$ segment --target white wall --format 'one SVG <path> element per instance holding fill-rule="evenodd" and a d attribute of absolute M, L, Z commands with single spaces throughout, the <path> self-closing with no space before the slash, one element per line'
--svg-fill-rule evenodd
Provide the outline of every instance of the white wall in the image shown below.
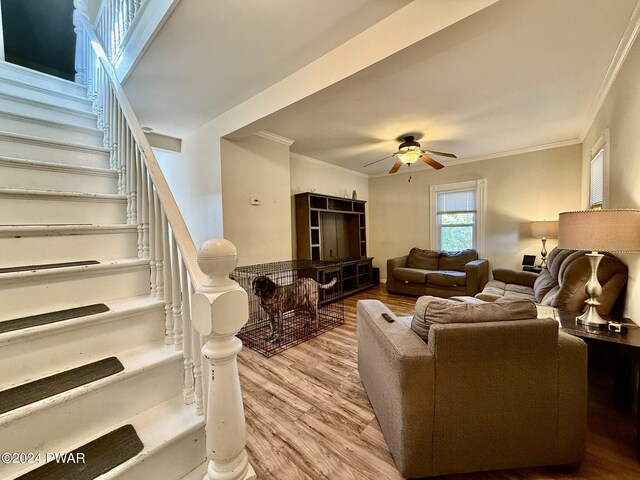
<path fill-rule="evenodd" d="M 430 248 L 430 207 L 429 186 L 486 178 L 486 251 L 483 256 L 490 261 L 490 267 L 507 267 L 520 269 L 523 255 L 528 254 L 536 255 L 538 264 L 540 260 L 541 241 L 528 236 L 528 222 L 536 220 L 555 220 L 561 211 L 577 209 L 580 205 L 581 185 L 581 145 L 563 147 L 464 164 L 449 166 L 442 170 L 421 170 L 411 173 L 400 173 L 370 179 L 369 183 L 371 228 L 369 234 L 370 254 L 375 257 L 374 265 L 381 268 L 381 278 L 386 279 L 386 259 L 406 255 L 412 247 Z M 557 245 L 555 240 L 549 240 L 547 244 L 548 252 Z"/>
<path fill-rule="evenodd" d="M 156 156 L 187 225 L 197 248 L 207 239 L 222 237 L 223 233 L 220 163 L 220 148 L 218 138 L 205 126 L 183 140 L 181 153 L 172 153 L 155 149 Z"/>
<path fill-rule="evenodd" d="M 637 81 L 640 77 L 640 43 L 636 41 L 583 142 L 582 157 L 583 175 L 581 208 L 586 208 L 588 203 L 590 152 L 591 148 L 606 128 L 610 128 L 610 143 L 609 154 L 610 164 L 609 203 L 605 208 L 640 208 L 640 85 Z M 622 254 L 618 256 L 629 266 L 629 277 L 624 314 L 640 324 L 640 254 Z"/>
<path fill-rule="evenodd" d="M 232 141 L 223 139 L 221 143 L 222 163 L 222 192 L 224 227 L 224 237 L 237 245 L 239 257 L 239 265 L 245 265 L 292 259 L 291 234 L 289 145 L 253 135 L 245 139 Z M 249 203 L 252 196 L 261 201 L 261 206 L 254 206 Z"/>
<path fill-rule="evenodd" d="M 356 190 L 357 198 L 365 201 L 369 199 L 369 180 L 367 175 L 329 164 L 304 156 L 292 153 L 290 157 L 290 186 L 291 199 L 292 251 L 295 259 L 296 253 L 296 239 L 295 208 L 293 195 L 304 192 L 314 192 L 319 194 L 352 198 L 352 191 Z M 369 223 L 368 204 L 365 204 L 365 210 L 368 234 Z"/>

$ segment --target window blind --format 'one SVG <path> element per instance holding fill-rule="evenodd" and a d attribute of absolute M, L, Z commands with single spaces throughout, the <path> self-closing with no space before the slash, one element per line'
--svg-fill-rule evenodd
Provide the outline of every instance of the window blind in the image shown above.
<path fill-rule="evenodd" d="M 439 215 L 445 213 L 457 213 L 476 212 L 477 208 L 476 201 L 476 188 L 472 189 L 458 190 L 440 192 L 437 193 L 437 214 Z"/>
<path fill-rule="evenodd" d="M 604 160 L 605 150 L 601 149 L 593 158 L 591 161 L 590 174 L 590 188 L 589 203 L 590 207 L 603 206 L 604 174 Z"/>

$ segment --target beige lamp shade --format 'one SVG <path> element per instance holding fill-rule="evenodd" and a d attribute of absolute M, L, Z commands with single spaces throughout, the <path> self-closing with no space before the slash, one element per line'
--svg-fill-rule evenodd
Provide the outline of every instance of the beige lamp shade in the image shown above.
<path fill-rule="evenodd" d="M 607 210 L 596 210 L 565 212 L 559 214 L 559 226 L 558 247 L 566 249 L 590 251 L 621 252 L 640 252 L 640 210 L 634 209 L 611 209 Z"/>
<path fill-rule="evenodd" d="M 531 237 L 540 238 L 557 238 L 558 234 L 558 221 L 534 221 L 530 223 L 530 233 Z"/>

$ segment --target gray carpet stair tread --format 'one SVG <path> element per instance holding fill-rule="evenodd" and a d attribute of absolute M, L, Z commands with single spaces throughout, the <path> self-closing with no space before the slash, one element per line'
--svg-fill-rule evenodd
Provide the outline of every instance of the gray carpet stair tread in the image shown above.
<path fill-rule="evenodd" d="M 0 334 L 12 331 L 49 324 L 80 317 L 92 315 L 109 311 L 109 307 L 104 304 L 93 304 L 90 305 L 30 316 L 0 322 Z"/>
<path fill-rule="evenodd" d="M 64 463 L 52 461 L 19 477 L 18 480 L 92 480 L 130 459 L 143 450 L 143 444 L 132 425 L 128 424 L 82 446 L 70 453 L 69 458 L 78 459 L 77 463 L 68 462 Z M 83 461 L 79 460 L 83 455 Z"/>
<path fill-rule="evenodd" d="M 101 263 L 99 261 L 93 260 L 87 260 L 83 261 L 67 262 L 48 264 L 30 265 L 24 266 L 20 266 L 8 267 L 0 268 L 0 274 L 27 271 L 58 268 L 77 266 L 93 265 Z"/>
<path fill-rule="evenodd" d="M 124 370 L 124 367 L 116 357 L 111 357 L 91 363 L 15 387 L 0 392 L 0 414 L 10 411 L 77 387 L 81 386 L 117 373 Z"/>

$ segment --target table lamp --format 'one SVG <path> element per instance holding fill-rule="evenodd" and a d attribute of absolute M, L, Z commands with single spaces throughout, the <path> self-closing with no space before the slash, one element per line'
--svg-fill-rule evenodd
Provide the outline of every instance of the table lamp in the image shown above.
<path fill-rule="evenodd" d="M 542 242 L 541 261 L 539 268 L 546 268 L 546 258 L 547 254 L 546 245 L 547 238 L 557 238 L 558 232 L 558 221 L 548 221 L 544 220 L 542 221 L 536 221 L 530 222 L 530 236 L 536 238 L 540 238 Z"/>
<path fill-rule="evenodd" d="M 559 224 L 558 247 L 563 249 L 590 251 L 587 255 L 591 266 L 591 275 L 585 289 L 588 296 L 586 312 L 576 318 L 578 323 L 591 327 L 604 328 L 607 323 L 599 314 L 596 309 L 599 304 L 597 297 L 603 292 L 597 277 L 598 266 L 603 256 L 599 251 L 614 252 L 640 252 L 640 210 L 634 209 L 608 209 L 604 210 L 572 211 L 560 213 Z"/>

